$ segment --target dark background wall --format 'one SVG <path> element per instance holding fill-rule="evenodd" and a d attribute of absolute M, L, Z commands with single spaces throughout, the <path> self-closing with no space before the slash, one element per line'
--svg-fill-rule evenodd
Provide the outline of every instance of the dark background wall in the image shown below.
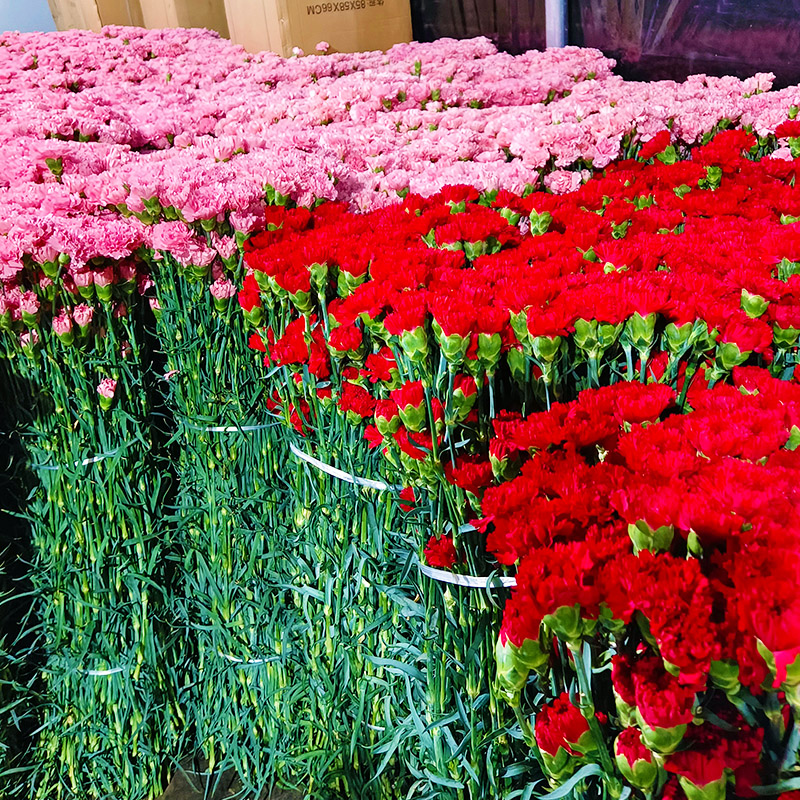
<path fill-rule="evenodd" d="M 570 43 L 599 48 L 619 61 L 618 71 L 627 77 L 639 79 L 682 79 L 688 74 L 700 72 L 717 75 L 730 74 L 745 77 L 756 72 L 775 72 L 779 86 L 800 81 L 800 0 L 569 0 L 568 13 Z"/>
<path fill-rule="evenodd" d="M 411 0 L 412 21 L 415 40 L 432 41 L 440 37 L 467 38 L 478 36 L 487 36 L 501 49 L 516 53 L 531 49 L 543 49 L 545 45 L 545 29 L 544 0 Z"/>
<path fill-rule="evenodd" d="M 680 79 L 697 72 L 719 75 L 730 74 L 745 77 L 758 72 L 775 72 L 778 86 L 800 82 L 800 0 L 568 0 L 568 43 L 598 48 L 618 60 L 618 72 L 630 79 Z M 532 48 L 540 49 L 545 46 L 544 0 L 411 0 L 415 38 L 426 42 L 442 36 L 461 38 L 484 35 L 492 39 L 500 48 L 516 53 Z"/>

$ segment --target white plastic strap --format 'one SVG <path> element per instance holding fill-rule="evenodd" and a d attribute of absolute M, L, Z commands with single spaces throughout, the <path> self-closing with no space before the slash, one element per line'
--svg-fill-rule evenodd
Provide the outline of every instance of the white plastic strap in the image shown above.
<path fill-rule="evenodd" d="M 73 466 L 84 466 L 104 460 L 117 454 L 122 448 L 117 448 L 114 450 L 73 462 Z M 54 465 L 38 465 L 32 465 L 36 469 L 48 470 L 52 471 L 60 469 L 61 467 Z"/>
<path fill-rule="evenodd" d="M 232 663 L 242 665 L 255 665 L 267 663 L 271 659 L 243 659 L 218 651 L 217 650 L 219 656 L 227 660 Z"/>
<path fill-rule="evenodd" d="M 394 491 L 400 488 L 391 486 L 382 481 L 369 479 L 356 476 L 329 465 L 297 448 L 294 444 L 290 444 L 290 450 L 296 457 L 308 463 L 327 474 L 349 483 L 374 489 L 378 491 Z"/>
<path fill-rule="evenodd" d="M 449 571 L 433 567 L 420 563 L 419 567 L 421 572 L 427 576 L 437 581 L 477 589 L 487 589 L 510 588 L 517 586 L 516 578 L 512 576 L 503 576 L 485 577 L 455 574 Z"/>
<path fill-rule="evenodd" d="M 279 423 L 274 422 L 260 425 L 236 426 L 237 425 L 227 426 L 211 426 L 200 429 L 206 432 L 224 433 L 231 432 L 247 432 L 261 430 L 273 427 L 282 423 Z"/>
<path fill-rule="evenodd" d="M 80 670 L 85 674 L 91 676 L 108 676 L 119 673 L 125 671 L 127 667 L 120 666 L 104 670 Z"/>

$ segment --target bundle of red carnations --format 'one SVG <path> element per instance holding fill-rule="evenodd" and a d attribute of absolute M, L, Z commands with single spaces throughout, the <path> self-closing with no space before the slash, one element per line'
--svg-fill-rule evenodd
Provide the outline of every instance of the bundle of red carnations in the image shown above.
<path fill-rule="evenodd" d="M 453 186 L 428 199 L 409 195 L 402 205 L 358 216 L 337 205 L 273 212 L 268 231 L 250 239 L 241 303 L 255 328 L 250 346 L 265 352 L 265 363 L 286 368 L 286 388 L 271 399 L 300 433 L 315 425 L 318 409 L 334 406 L 385 455 L 392 481 L 412 486 L 417 505 L 429 504 L 433 535 L 424 550 L 429 565 L 478 575 L 517 566 L 517 586 L 507 606 L 497 648 L 496 691 L 517 708 L 519 724 L 551 786 L 592 796 L 723 798 L 731 785 L 738 796 L 798 789 L 800 634 L 795 584 L 797 558 L 795 473 L 800 467 L 800 390 L 794 381 L 800 323 L 800 187 L 800 123 L 786 122 L 768 139 L 740 131 L 723 132 L 692 152 L 671 144 L 668 130 L 643 145 L 636 160 L 617 162 L 572 194 L 520 196 Z M 535 727 L 523 709 L 535 699 Z"/>

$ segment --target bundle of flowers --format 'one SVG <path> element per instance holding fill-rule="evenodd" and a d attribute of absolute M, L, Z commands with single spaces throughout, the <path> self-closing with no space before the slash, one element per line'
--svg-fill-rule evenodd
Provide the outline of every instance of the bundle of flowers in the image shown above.
<path fill-rule="evenodd" d="M 451 183 L 469 183 L 484 191 L 502 187 L 519 192 L 544 182 L 558 191 L 577 187 L 591 168 L 601 168 L 668 125 L 676 143 L 693 144 L 720 127 L 743 124 L 765 137 L 800 101 L 797 87 L 771 93 L 768 74 L 748 79 L 694 77 L 685 82 L 630 83 L 610 74 L 613 63 L 595 51 L 570 48 L 508 56 L 483 39 L 397 46 L 387 53 L 317 55 L 288 61 L 269 54 L 253 56 L 207 32 L 109 28 L 101 35 L 75 31 L 58 34 L 3 34 L 0 68 L 6 77 L 0 101 L 5 118 L 0 176 L 0 260 L 6 280 L 26 258 L 44 264 L 49 250 L 80 263 L 89 239 L 101 255 L 109 247 L 172 249 L 187 264 L 212 258 L 207 248 L 230 252 L 236 232 L 240 237 L 264 224 L 265 205 L 288 199 L 308 205 L 319 199 L 338 199 L 364 210 L 386 205 L 408 191 L 429 194 Z M 212 231 L 213 243 L 201 234 Z"/>
<path fill-rule="evenodd" d="M 517 565 L 517 588 L 506 610 L 498 651 L 497 690 L 516 706 L 531 669 L 539 669 L 538 691 L 564 696 L 538 712 L 535 735 L 519 722 L 552 786 L 574 786 L 600 771 L 641 791 L 715 797 L 743 769 L 736 792 L 792 775 L 799 727 L 786 716 L 796 690 L 791 673 L 800 645 L 792 626 L 792 542 L 766 556 L 773 530 L 760 516 L 769 507 L 774 525 L 791 518 L 791 474 L 766 478 L 762 461 L 792 470 L 799 431 L 791 407 L 797 392 L 792 380 L 797 361 L 797 216 L 798 122 L 784 122 L 768 145 L 741 131 L 725 132 L 691 152 L 675 146 L 666 130 L 640 149 L 638 159 L 615 163 L 574 193 L 517 195 L 459 186 L 364 215 L 353 215 L 341 204 L 273 212 L 269 230 L 249 239 L 246 258 L 250 271 L 239 300 L 256 331 L 249 340 L 271 369 L 284 368 L 286 383 L 270 402 L 301 435 L 314 431 L 322 409 L 334 408 L 384 455 L 392 482 L 409 485 L 403 497 L 429 509 L 430 540 L 418 543 L 429 565 L 489 577 L 490 571 Z M 591 678 L 613 655 L 621 686 L 613 686 L 628 705 L 608 706 L 609 688 Z M 730 600 L 761 574 L 769 574 L 772 588 L 758 611 L 748 600 Z M 548 726 L 549 715 L 580 731 L 559 750 L 558 721 Z M 625 766 L 629 754 L 648 764 L 646 785 Z M 603 741 L 629 726 L 618 741 L 619 773 Z M 759 393 L 749 397 L 721 384 L 732 377 L 743 388 L 745 377 Z M 702 499 L 710 486 L 731 486 L 713 505 Z M 714 721 L 693 738 L 685 727 L 693 719 Z M 724 702 L 710 688 L 718 672 L 728 693 Z M 696 624 L 702 647 L 684 632 Z M 595 709 L 611 720 L 602 732 Z"/>
<path fill-rule="evenodd" d="M 328 204 L 314 210 L 275 211 L 270 230 L 249 239 L 247 261 L 250 271 L 239 298 L 249 320 L 260 329 L 250 345 L 265 352 L 268 364 L 287 367 L 294 376 L 286 390 L 299 395 L 288 412 L 300 430 L 310 402 L 333 402 L 354 422 L 368 421 L 367 439 L 424 484 L 444 475 L 471 494 L 508 469 L 506 453 L 487 451 L 489 420 L 507 411 L 528 412 L 587 387 L 654 375 L 671 383 L 706 367 L 714 381 L 725 378 L 734 366 L 753 359 L 779 374 L 792 371 L 798 328 L 795 272 L 797 265 L 795 161 L 771 157 L 752 161 L 756 137 L 735 131 L 724 133 L 680 162 L 666 132 L 641 149 L 639 160 L 618 163 L 579 191 L 564 196 L 536 193 L 524 198 L 506 192 L 480 193 L 472 187 L 451 187 L 428 199 L 410 195 L 401 205 L 363 215 L 348 214 L 342 205 Z M 778 132 L 794 143 L 794 122 Z"/>
<path fill-rule="evenodd" d="M 501 443 L 516 454 L 519 441 L 536 429 L 539 440 L 521 450 L 525 460 L 518 477 L 484 493 L 482 524 L 489 526 L 487 545 L 503 564 L 517 563 L 517 586 L 506 606 L 498 647 L 498 681 L 511 702 L 518 705 L 530 669 L 540 673 L 539 687 L 557 697 L 536 713 L 535 729 L 526 733 L 552 786 L 593 774 L 584 765 L 600 764 L 607 780 L 620 782 L 651 796 L 725 797 L 729 783 L 738 797 L 756 796 L 753 788 L 793 777 L 798 743 L 800 640 L 797 625 L 795 518 L 800 504 L 797 492 L 800 386 L 773 378 L 760 367 L 734 368 L 734 386 L 717 385 L 712 391 L 697 380 L 688 393 L 689 414 L 676 413 L 676 392 L 663 384 L 622 383 L 581 393 L 577 400 L 499 427 Z"/>
<path fill-rule="evenodd" d="M 2 35 L 0 105 L 8 122 L 0 134 L 0 318 L 13 398 L 38 397 L 17 407 L 41 484 L 30 510 L 39 564 L 55 553 L 56 569 L 36 571 L 50 701 L 39 751 L 41 797 L 77 783 L 88 762 L 94 764 L 89 796 L 107 794 L 109 774 L 125 775 L 121 791 L 132 797 L 158 784 L 160 765 L 188 710 L 187 752 L 203 756 L 211 771 L 233 765 L 256 791 L 280 772 L 301 784 L 308 774 L 355 796 L 407 794 L 409 775 L 429 794 L 499 791 L 526 774 L 522 767 L 500 770 L 521 755 L 500 697 L 515 694 L 488 669 L 501 614 L 487 594 L 410 576 L 408 550 L 424 550 L 427 566 L 485 578 L 515 563 L 483 516 L 489 494 L 516 475 L 531 451 L 559 446 L 527 420 L 551 406 L 550 427 L 581 390 L 638 378 L 674 386 L 677 409 L 689 409 L 693 379 L 717 384 L 744 362 L 789 379 L 796 363 L 796 173 L 798 88 L 770 92 L 770 76 L 634 84 L 611 75 L 612 63 L 595 51 L 570 48 L 511 57 L 482 40 L 403 45 L 384 53 L 317 55 L 286 60 L 267 54 L 252 56 L 207 32 L 106 29 L 103 34 Z M 355 474 L 407 487 L 375 498 L 303 463 L 287 468 L 289 434 L 269 426 L 281 415 L 306 436 L 305 448 Z M 251 269 L 238 300 L 271 367 L 265 392 L 233 297 L 241 280 L 240 254 L 247 235 L 262 230 L 247 244 Z M 98 499 L 74 491 L 95 471 L 101 473 Z M 109 524 L 132 543 L 111 555 Z M 184 644 L 168 641 L 166 619 L 178 621 Z M 58 738 L 66 719 L 79 719 L 79 736 Z M 139 327 L 151 307 L 156 342 Z M 122 609 L 112 623 L 102 617 L 111 600 Z M 569 660 L 552 657 L 555 673 L 569 674 Z M 526 640 L 504 638 L 504 645 L 526 653 Z M 374 450 L 366 456 L 355 444 L 365 433 Z M 105 732 L 87 724 L 96 717 L 113 721 Z M 572 778 L 593 768 L 578 761 Z M 562 697 L 552 714 L 570 713 Z"/>
<path fill-rule="evenodd" d="M 112 266 L 83 273 L 97 280 L 76 286 L 57 264 L 50 275 L 28 269 L 15 292 L 8 293 L 0 316 L 3 402 L 6 414 L 22 444 L 35 480 L 23 514 L 30 527 L 32 603 L 24 639 L 29 669 L 39 671 L 37 714 L 37 758 L 18 767 L 32 793 L 31 797 L 102 796 L 108 792 L 109 774 L 113 774 L 120 792 L 132 796 L 162 788 L 163 750 L 173 748 L 182 723 L 173 680 L 168 679 L 161 660 L 174 635 L 159 612 L 170 580 L 163 556 L 170 544 L 160 511 L 167 487 L 163 468 L 152 451 L 152 392 L 147 371 L 147 344 L 140 315 L 128 312 L 127 302 L 137 286 L 135 268 L 124 281 Z"/>

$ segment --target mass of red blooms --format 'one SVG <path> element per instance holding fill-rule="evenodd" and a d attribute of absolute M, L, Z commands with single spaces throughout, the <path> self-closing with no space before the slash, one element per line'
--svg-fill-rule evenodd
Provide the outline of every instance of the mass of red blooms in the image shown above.
<path fill-rule="evenodd" d="M 497 643 L 497 684 L 509 703 L 523 705 L 540 691 L 553 699 L 537 708 L 530 741 L 553 788 L 561 785 L 586 764 L 599 764 L 615 792 L 628 785 L 635 796 L 713 798 L 756 796 L 755 785 L 791 788 L 800 722 L 800 383 L 796 375 L 800 329 L 800 160 L 800 130 L 793 122 L 777 130 L 792 150 L 743 131 L 724 131 L 693 151 L 674 148 L 667 130 L 645 145 L 635 159 L 616 162 L 571 194 L 480 192 L 470 187 L 448 187 L 432 197 L 407 196 L 400 205 L 361 215 L 327 203 L 310 212 L 289 209 L 247 244 L 247 310 L 264 309 L 251 345 L 265 353 L 265 362 L 294 372 L 278 407 L 300 432 L 306 430 L 313 405 L 334 403 L 386 457 L 387 469 L 415 488 L 415 499 L 449 497 L 461 516 L 441 523 L 423 551 L 431 565 L 461 570 L 476 563 L 517 574 Z"/>

